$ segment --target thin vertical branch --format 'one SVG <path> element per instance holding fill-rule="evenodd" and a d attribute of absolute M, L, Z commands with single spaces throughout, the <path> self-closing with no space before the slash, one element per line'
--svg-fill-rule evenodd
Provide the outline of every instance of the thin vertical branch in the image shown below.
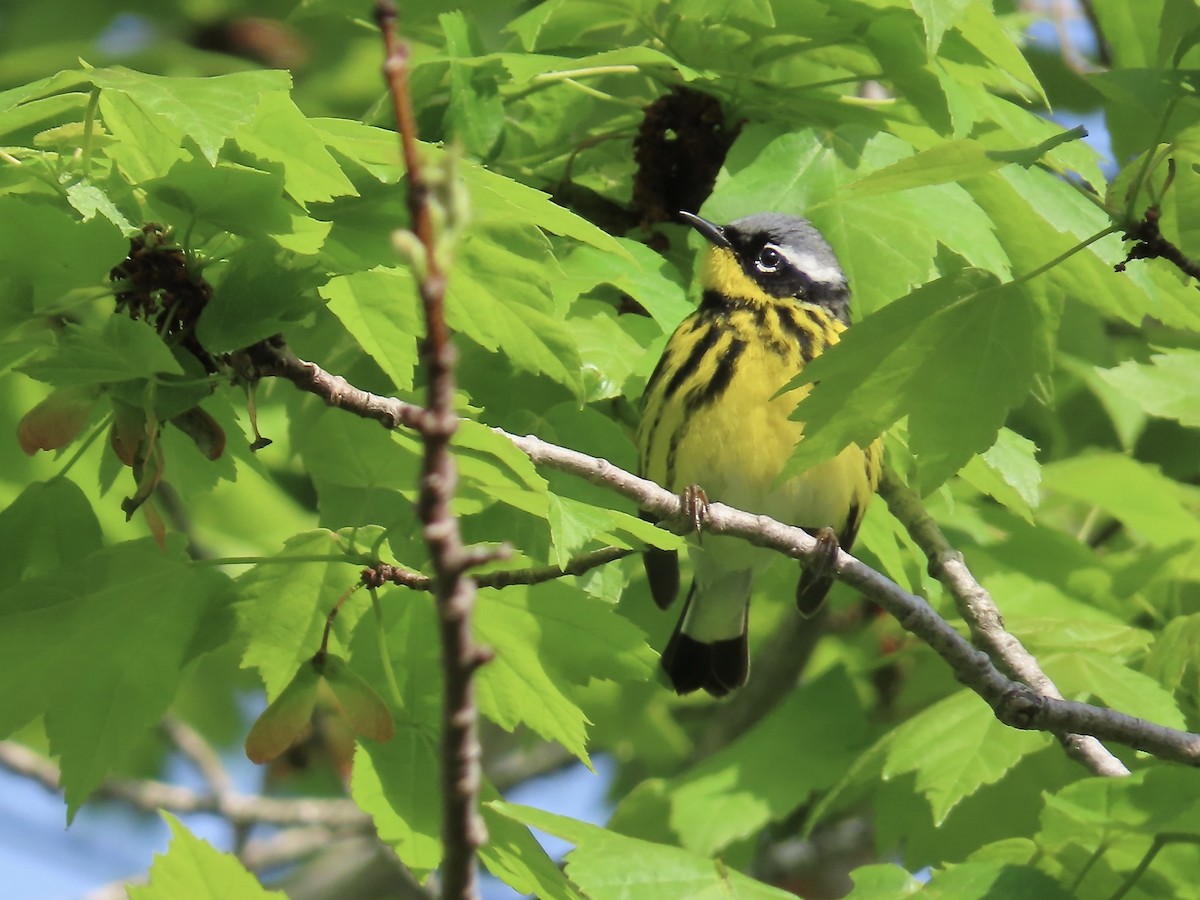
<path fill-rule="evenodd" d="M 383 68 L 392 99 L 407 173 L 407 200 L 411 229 L 424 251 L 418 286 L 428 330 L 421 349 L 428 382 L 426 407 L 416 423 L 424 445 L 418 508 L 435 575 L 435 592 L 444 675 L 441 781 L 443 804 L 442 896 L 448 898 L 478 898 L 476 866 L 478 849 L 487 841 L 487 832 L 477 805 L 481 781 L 481 749 L 477 733 L 477 712 L 473 681 L 474 671 L 490 657 L 473 639 L 471 621 L 477 586 L 466 570 L 486 560 L 480 554 L 464 549 L 458 522 L 450 509 L 458 475 L 450 444 L 458 422 L 454 407 L 456 351 L 450 341 L 444 313 L 445 277 L 438 258 L 434 232 L 430 190 L 420 161 L 408 84 L 409 47 L 396 36 L 396 9 L 390 0 L 379 0 L 375 11 L 387 52 Z"/>

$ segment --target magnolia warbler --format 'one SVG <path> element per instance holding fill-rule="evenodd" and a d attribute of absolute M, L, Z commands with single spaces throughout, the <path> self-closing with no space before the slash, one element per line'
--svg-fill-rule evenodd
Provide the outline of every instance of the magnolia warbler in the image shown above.
<path fill-rule="evenodd" d="M 833 249 L 808 221 L 791 215 L 764 213 L 741 218 L 723 227 L 686 212 L 679 214 L 710 243 L 702 266 L 700 307 L 674 331 L 646 388 L 637 436 L 641 475 L 696 501 L 716 501 L 798 525 L 821 537 L 826 555 L 851 547 L 880 475 L 883 448 L 878 440 L 864 450 L 852 444 L 835 457 L 781 483 L 778 479 L 803 433 L 803 424 L 789 417 L 809 388 L 775 395 L 808 363 L 834 342 L 849 323 L 849 288 Z M 695 576 L 677 625 L 660 659 L 675 690 L 682 695 L 700 689 L 719 697 L 744 684 L 748 678 L 747 615 L 754 575 L 773 555 L 738 538 L 698 534 L 689 551 Z M 669 607 L 679 591 L 678 554 L 651 548 L 643 556 L 652 595 L 661 608 Z M 797 605 L 805 615 L 816 612 L 832 584 L 828 563 L 804 569 L 796 592 Z"/>

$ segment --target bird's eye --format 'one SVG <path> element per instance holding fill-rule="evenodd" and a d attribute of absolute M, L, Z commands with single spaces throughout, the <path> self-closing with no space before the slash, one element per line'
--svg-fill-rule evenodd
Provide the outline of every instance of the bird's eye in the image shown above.
<path fill-rule="evenodd" d="M 756 261 L 756 267 L 760 272 L 767 273 L 772 273 L 777 270 L 782 258 L 780 252 L 771 245 L 767 245 L 760 253 Z"/>

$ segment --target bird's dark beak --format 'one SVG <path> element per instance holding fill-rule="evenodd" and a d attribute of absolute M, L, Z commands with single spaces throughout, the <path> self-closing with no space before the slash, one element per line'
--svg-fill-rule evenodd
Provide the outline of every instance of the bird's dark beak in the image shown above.
<path fill-rule="evenodd" d="M 684 211 L 679 211 L 678 215 L 714 245 L 726 249 L 732 249 L 732 245 L 725 235 L 722 227 L 691 213 Z"/>

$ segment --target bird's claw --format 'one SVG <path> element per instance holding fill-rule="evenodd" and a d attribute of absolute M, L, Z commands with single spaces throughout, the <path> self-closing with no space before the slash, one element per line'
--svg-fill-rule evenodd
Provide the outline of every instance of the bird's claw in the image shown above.
<path fill-rule="evenodd" d="M 698 537 L 701 535 L 708 511 L 709 502 L 705 492 L 698 484 L 692 484 L 687 486 L 681 494 L 681 501 L 683 510 Z"/>
<path fill-rule="evenodd" d="M 808 562 L 808 567 L 814 576 L 818 577 L 830 574 L 834 571 L 840 547 L 836 532 L 828 525 L 817 530 L 813 535 L 817 542 L 812 559 Z"/>

